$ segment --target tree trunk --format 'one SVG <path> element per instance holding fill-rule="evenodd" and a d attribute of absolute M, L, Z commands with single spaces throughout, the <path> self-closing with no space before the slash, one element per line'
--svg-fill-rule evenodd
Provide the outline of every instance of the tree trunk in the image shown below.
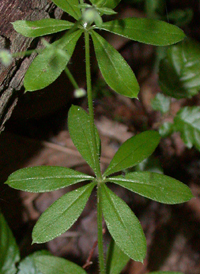
<path fill-rule="evenodd" d="M 17 52 L 24 51 L 30 48 L 37 48 L 41 47 L 41 43 L 39 39 L 26 38 L 19 34 L 15 32 L 12 26 L 11 22 L 18 20 L 38 20 L 44 18 L 49 18 L 50 16 L 55 18 L 60 19 L 62 15 L 62 11 L 54 5 L 51 1 L 47 0 L 0 0 L 0 49 L 9 49 L 13 53 Z M 17 105 L 18 99 L 23 93 L 23 79 L 28 67 L 35 56 L 35 54 L 33 54 L 29 57 L 20 58 L 13 61 L 9 67 L 5 67 L 0 64 L 0 132 L 4 130 L 5 123 L 10 117 L 16 105 Z"/>

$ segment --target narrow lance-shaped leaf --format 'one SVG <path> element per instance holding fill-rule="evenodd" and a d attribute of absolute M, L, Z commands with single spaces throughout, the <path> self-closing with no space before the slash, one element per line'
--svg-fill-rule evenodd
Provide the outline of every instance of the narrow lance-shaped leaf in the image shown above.
<path fill-rule="evenodd" d="M 132 137 L 122 144 L 122 145 L 118 150 L 111 161 L 107 169 L 104 174 L 104 176 L 107 176 L 111 174 L 136 165 L 148 157 L 152 154 L 159 143 L 160 139 L 160 135 L 155 131 L 146 131 L 144 132 Z"/>
<path fill-rule="evenodd" d="M 68 21 L 55 19 L 50 18 L 46 18 L 46 19 L 39 20 L 37 21 L 33 21 L 19 20 L 12 23 L 15 30 L 16 31 L 26 37 L 37 37 L 46 35 L 59 32 L 68 29 L 70 29 L 74 24 Z"/>
<path fill-rule="evenodd" d="M 77 31 L 72 33 L 64 37 L 45 48 L 33 61 L 27 71 L 24 80 L 24 84 L 26 91 L 33 91 L 37 90 L 42 89 L 49 85 L 57 79 L 63 70 L 64 70 L 72 55 L 77 42 L 82 32 L 81 29 Z"/>
<path fill-rule="evenodd" d="M 141 226 L 139 221 L 131 210 L 126 203 L 117 196 L 104 184 L 101 189 L 103 213 L 107 227 L 111 235 L 121 250 L 133 260 L 142 262 L 146 254 L 146 240 Z"/>
<path fill-rule="evenodd" d="M 185 35 L 183 31 L 177 27 L 171 24 L 162 21 L 144 18 L 127 18 L 123 19 L 115 20 L 107 22 L 102 24 L 101 29 L 114 33 L 132 40 L 147 44 L 158 46 L 165 46 L 174 44 L 184 39 Z"/>
<path fill-rule="evenodd" d="M 127 255 L 122 252 L 121 250 L 116 244 L 112 238 L 108 249 L 107 256 L 106 266 L 107 274 L 117 274 L 121 273 L 121 272 L 126 265 L 130 259 Z"/>
<path fill-rule="evenodd" d="M 35 167 L 31 167 L 18 170 L 10 175 L 5 183 L 11 187 L 19 190 L 31 192 L 44 192 L 53 191 L 65 187 L 75 184 L 82 181 L 92 180 L 93 177 L 77 171 L 68 168 L 56 166 L 37 166 Z"/>
<path fill-rule="evenodd" d="M 52 2 L 64 11 L 73 17 L 77 20 L 79 20 L 81 16 L 81 12 L 79 6 L 78 8 L 79 4 L 79 1 L 77 0 L 51 0 Z"/>
<path fill-rule="evenodd" d="M 195 95 L 200 91 L 200 44 L 190 40 L 186 40 L 179 44 L 169 48 L 167 52 L 167 56 L 160 62 L 159 71 L 159 83 L 162 90 L 165 94 L 178 99 L 183 98 L 190 98 Z"/>
<path fill-rule="evenodd" d="M 96 175 L 97 166 L 96 168 L 95 155 L 95 149 L 94 151 L 90 122 L 90 118 L 88 114 L 80 107 L 72 105 L 72 106 L 69 111 L 68 116 L 68 125 L 70 136 L 74 144 L 82 156 L 94 171 Z M 98 132 L 95 126 L 96 143 L 97 147 L 96 149 L 99 154 L 100 152 L 100 140 Z"/>
<path fill-rule="evenodd" d="M 42 251 L 37 251 L 30 255 L 24 258 L 20 263 L 18 267 L 19 271 L 18 270 L 17 274 L 43 274 L 37 267 L 35 263 L 34 259 L 40 256 L 46 255 L 50 255 L 50 252 L 46 250 L 40 250 Z"/>
<path fill-rule="evenodd" d="M 119 176 L 113 177 L 108 179 L 109 182 L 115 183 L 127 189 L 140 195 L 150 199 L 161 203 L 170 204 L 176 204 L 185 202 L 191 199 L 193 196 L 190 189 L 184 184 L 177 180 L 165 175 L 151 172 L 133 172 L 128 174 L 124 176 Z"/>
<path fill-rule="evenodd" d="M 95 184 L 93 182 L 82 187 L 70 192 L 64 195 L 56 201 L 43 213 L 34 227 L 32 235 L 33 239 L 33 243 L 42 243 L 47 242 L 59 236 L 70 228 L 78 218 L 82 212 L 88 199 Z"/>
<path fill-rule="evenodd" d="M 197 107 L 185 107 L 180 110 L 177 114 L 174 119 L 174 127 L 175 131 L 179 131 L 181 133 L 181 137 L 188 148 L 190 148 L 195 145 L 196 149 L 200 150 L 200 106 L 195 106 Z"/>
<path fill-rule="evenodd" d="M 98 8 L 104 7 L 108 8 L 113 9 L 119 4 L 121 0 L 90 0 L 91 3 L 97 7 L 100 7 Z"/>
<path fill-rule="evenodd" d="M 87 274 L 84 269 L 83 269 L 79 266 L 78 265 L 63 258 L 61 258 L 53 256 L 43 255 L 44 256 L 39 256 L 35 258 L 35 263 L 37 267 L 42 273 L 43 274 L 52 274 L 52 269 L 53 271 L 53 273 L 60 274 Z"/>
<path fill-rule="evenodd" d="M 17 245 L 14 237 L 2 213 L 0 211 L 0 273 L 3 274 L 15 274 L 17 270 L 16 268 L 16 264 L 20 259 L 19 249 Z"/>
<path fill-rule="evenodd" d="M 137 81 L 133 72 L 127 63 L 118 51 L 111 46 L 107 41 L 94 31 L 93 30 L 92 37 L 96 56 L 100 70 L 106 82 L 113 90 L 122 95 L 132 98 L 137 98 L 139 90 L 139 86 Z"/>

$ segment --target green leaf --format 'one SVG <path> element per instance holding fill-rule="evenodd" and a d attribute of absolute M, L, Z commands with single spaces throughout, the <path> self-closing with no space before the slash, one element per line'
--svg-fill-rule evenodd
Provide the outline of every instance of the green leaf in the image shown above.
<path fill-rule="evenodd" d="M 17 245 L 14 237 L 9 227 L 6 222 L 2 213 L 0 211 L 0 273 L 3 274 L 15 274 L 17 270 L 15 265 L 20 259 L 19 249 Z"/>
<path fill-rule="evenodd" d="M 157 272 L 151 272 L 148 274 L 184 274 L 181 272 L 167 271 L 161 271 Z"/>
<path fill-rule="evenodd" d="M 200 91 L 200 44 L 189 40 L 186 40 L 179 44 L 169 48 L 167 52 L 167 56 L 160 62 L 159 73 L 159 83 L 162 90 L 166 95 L 179 99 L 182 98 L 190 98 L 195 95 Z"/>
<path fill-rule="evenodd" d="M 113 240 L 112 238 L 108 249 L 107 256 L 106 268 L 107 272 L 105 273 L 110 274 L 117 274 L 121 273 L 121 272 L 128 262 L 130 260 L 128 256 L 121 251 L 121 250 L 116 244 Z"/>
<path fill-rule="evenodd" d="M 36 57 L 31 64 L 26 73 L 24 81 L 24 84 L 26 91 L 33 91 L 37 90 L 42 89 L 49 85 L 56 80 L 65 68 L 70 59 L 72 55 L 77 42 L 82 32 L 83 31 L 79 30 L 66 36 L 64 36 L 59 40 L 50 45 L 43 50 L 41 54 Z"/>
<path fill-rule="evenodd" d="M 136 165 L 141 162 L 152 154 L 159 143 L 160 139 L 160 135 L 155 131 L 146 131 L 144 132 L 132 137 L 125 142 L 123 143 L 114 156 L 104 174 L 104 176 L 107 176 L 111 174 Z"/>
<path fill-rule="evenodd" d="M 94 171 L 96 175 L 97 166 L 96 168 L 95 157 L 95 151 L 93 145 L 91 130 L 90 119 L 89 115 L 80 107 L 72 105 L 69 111 L 68 116 L 68 125 L 70 136 L 74 144 L 82 156 Z M 100 140 L 98 132 L 95 126 L 96 141 L 97 147 L 97 151 L 100 152 Z"/>
<path fill-rule="evenodd" d="M 20 20 L 13 22 L 12 24 L 15 30 L 16 31 L 26 37 L 36 37 L 43 36 L 49 34 L 55 33 L 71 28 L 74 24 L 70 22 L 63 20 L 54 19 L 48 18 L 49 19 L 44 19 L 36 21 L 32 21 Z"/>
<path fill-rule="evenodd" d="M 170 98 L 160 93 L 159 93 L 153 98 L 155 99 L 151 100 L 151 105 L 154 110 L 159 111 L 163 114 L 168 112 L 170 109 Z"/>
<path fill-rule="evenodd" d="M 121 250 L 133 260 L 142 262 L 146 254 L 146 240 L 142 228 L 138 219 L 131 210 L 126 203 L 117 196 L 104 184 L 101 189 L 102 201 L 102 205 L 103 213 L 107 227 L 111 235 Z"/>
<path fill-rule="evenodd" d="M 17 274 L 44 274 L 36 267 L 35 260 L 34 262 L 35 258 L 36 258 L 42 255 L 50 255 L 50 252 L 46 250 L 41 250 L 43 251 L 37 251 L 30 255 L 26 257 L 20 263 L 18 267 L 19 271 L 18 270 Z"/>
<path fill-rule="evenodd" d="M 78 8 L 79 2 L 78 0 L 51 0 L 52 2 L 64 11 L 73 17 L 77 20 L 79 20 L 81 16 L 81 11 L 79 7 Z"/>
<path fill-rule="evenodd" d="M 119 185 L 127 189 L 140 195 L 150 199 L 161 203 L 170 204 L 176 204 L 185 202 L 191 199 L 193 196 L 190 189 L 184 184 L 177 180 L 165 175 L 151 172 L 143 172 L 137 172 L 129 173 L 124 176 L 118 176 L 110 178 L 107 180 Z"/>
<path fill-rule="evenodd" d="M 188 148 L 192 148 L 192 146 L 196 146 L 196 149 L 200 150 L 200 109 L 199 105 L 194 107 L 185 107 L 180 110 L 177 114 L 174 119 L 174 126 L 176 131 L 180 131 L 181 135 L 181 137 Z"/>
<path fill-rule="evenodd" d="M 82 187 L 68 193 L 64 195 L 52 204 L 41 216 L 34 227 L 32 235 L 33 239 L 33 243 L 42 243 L 47 242 L 59 236 L 70 228 L 78 218 L 82 212 L 89 197 L 91 192 L 95 185 L 93 182 Z"/>
<path fill-rule="evenodd" d="M 132 40 L 147 44 L 158 46 L 165 46 L 169 45 L 174 44 L 184 39 L 185 35 L 182 30 L 175 26 L 162 21 L 144 18 L 127 18 L 106 22 L 101 26 L 101 29 L 114 33 Z"/>
<path fill-rule="evenodd" d="M 11 187 L 20 190 L 24 191 L 40 193 L 45 192 L 52 191 L 72 185 L 82 181 L 86 181 L 94 179 L 93 177 L 77 171 L 68 168 L 57 166 L 37 166 L 35 167 L 30 167 L 18 170 L 10 175 L 5 183 Z"/>
<path fill-rule="evenodd" d="M 50 274 L 54 273 L 59 274 L 86 274 L 85 270 L 84 270 L 79 266 L 78 265 L 63 258 L 56 257 L 52 256 L 43 255 L 35 258 L 35 263 L 37 267 L 42 273 L 43 274 Z M 53 269 L 53 273 L 52 271 Z"/>
<path fill-rule="evenodd" d="M 174 132 L 175 128 L 174 129 L 174 124 L 169 122 L 166 122 L 162 124 L 159 128 L 159 134 L 164 138 L 168 137 L 169 136 Z"/>
<path fill-rule="evenodd" d="M 100 70 L 106 82 L 113 90 L 122 95 L 132 98 L 137 98 L 139 90 L 139 86 L 137 81 L 133 72 L 127 63 L 124 59 L 107 41 L 94 31 L 92 31 L 92 37 L 96 56 Z"/>
<path fill-rule="evenodd" d="M 114 9 L 120 2 L 122 0 L 90 0 L 91 3 L 95 6 L 99 8 L 101 8 L 105 7 L 110 9 Z"/>
<path fill-rule="evenodd" d="M 118 13 L 113 10 L 109 8 L 103 7 L 105 8 L 97 8 L 97 9 L 101 14 L 110 15 L 114 15 Z"/>

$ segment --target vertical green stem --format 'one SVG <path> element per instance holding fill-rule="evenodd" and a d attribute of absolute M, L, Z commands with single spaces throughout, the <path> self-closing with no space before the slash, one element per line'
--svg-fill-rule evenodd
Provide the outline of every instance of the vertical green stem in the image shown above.
<path fill-rule="evenodd" d="M 100 168 L 99 155 L 97 149 L 96 136 L 95 132 L 94 117 L 93 106 L 92 89 L 91 80 L 90 59 L 90 53 L 89 38 L 89 34 L 87 30 L 85 30 L 85 49 L 86 69 L 87 91 L 88 103 L 90 120 L 90 124 L 93 143 L 96 171 L 97 179 L 98 183 L 97 190 L 97 212 L 98 234 L 98 244 L 99 262 L 100 272 L 101 274 L 105 274 L 104 256 L 103 247 L 103 236 L 102 217 L 102 208 L 101 193 L 100 189 L 102 180 L 102 176 Z"/>
<path fill-rule="evenodd" d="M 85 50 L 86 68 L 86 72 L 87 88 L 88 106 L 89 109 L 90 123 L 92 138 L 93 145 L 94 151 L 94 156 L 96 171 L 97 178 L 98 180 L 102 180 L 102 176 L 100 168 L 99 155 L 97 148 L 96 138 L 94 120 L 93 104 L 92 91 L 91 79 L 90 60 L 90 53 L 89 38 L 89 34 L 87 30 L 85 30 Z"/>
<path fill-rule="evenodd" d="M 99 262 L 100 272 L 101 274 L 105 274 L 106 273 L 105 270 L 104 256 L 103 247 L 103 234 L 102 217 L 103 217 L 102 212 L 102 206 L 101 193 L 100 189 L 101 185 L 99 184 L 98 184 L 97 189 L 97 215 L 98 233 L 98 244 Z"/>
<path fill-rule="evenodd" d="M 75 89 L 79 89 L 79 87 L 77 83 L 72 74 L 68 68 L 67 66 L 65 69 L 65 72 L 69 79 Z"/>

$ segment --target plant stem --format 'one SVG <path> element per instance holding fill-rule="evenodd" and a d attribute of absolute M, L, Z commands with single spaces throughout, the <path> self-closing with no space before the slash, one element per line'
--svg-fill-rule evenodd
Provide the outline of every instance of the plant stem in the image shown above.
<path fill-rule="evenodd" d="M 101 274 L 105 274 L 106 273 L 105 270 L 104 256 L 103 247 L 103 234 L 102 217 L 102 204 L 101 193 L 100 189 L 101 185 L 100 182 L 97 187 L 97 216 L 98 234 L 98 246 L 99 262 L 100 272 Z"/>
<path fill-rule="evenodd" d="M 65 69 L 65 72 L 68 77 L 74 88 L 75 89 L 79 89 L 79 87 L 77 83 L 72 74 L 68 68 L 67 66 Z"/>
<path fill-rule="evenodd" d="M 93 146 L 94 150 L 94 156 L 96 171 L 95 171 L 97 178 L 97 183 L 98 181 L 97 188 L 97 213 L 98 235 L 98 245 L 99 261 L 100 273 L 102 274 L 106 274 L 105 269 L 104 259 L 103 244 L 103 237 L 102 216 L 102 207 L 101 194 L 100 187 L 101 189 L 102 176 L 100 168 L 99 155 L 97 148 L 95 129 L 94 118 L 93 106 L 92 91 L 91 79 L 90 60 L 90 53 L 89 38 L 89 34 L 87 30 L 86 29 L 84 33 L 85 37 L 85 49 L 86 69 L 87 91 L 88 102 L 90 121 L 90 125 L 92 137 Z"/>
<path fill-rule="evenodd" d="M 102 181 L 102 176 L 100 168 L 99 155 L 98 151 L 97 150 L 97 146 L 95 130 L 94 119 L 93 105 L 92 90 L 91 79 L 90 60 L 90 53 L 89 38 L 89 34 L 87 30 L 86 29 L 84 33 L 85 37 L 85 50 L 86 68 L 86 72 L 87 90 L 88 106 L 89 110 L 90 122 L 90 126 L 91 130 L 92 138 L 94 153 L 94 158 L 96 170 L 95 172 L 98 181 Z"/>

